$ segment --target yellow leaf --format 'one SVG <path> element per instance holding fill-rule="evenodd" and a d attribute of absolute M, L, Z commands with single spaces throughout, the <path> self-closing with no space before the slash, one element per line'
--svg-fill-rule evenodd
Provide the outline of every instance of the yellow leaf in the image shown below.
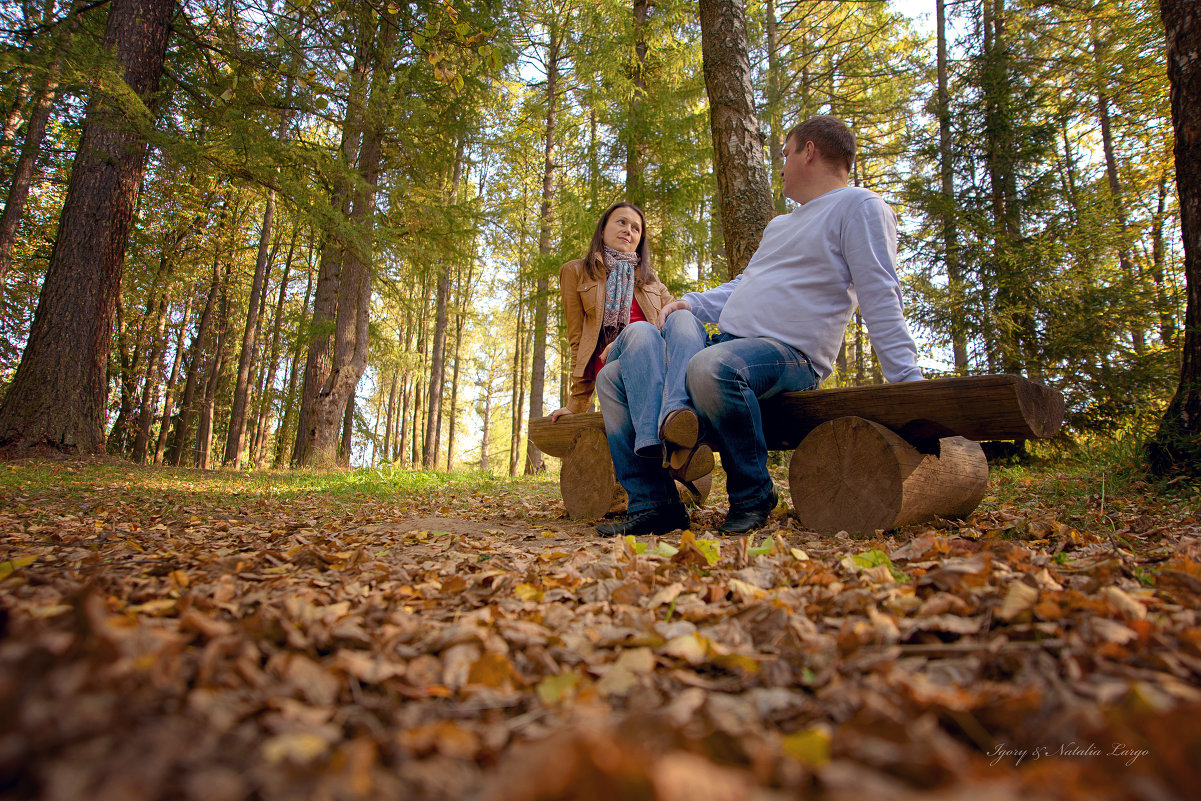
<path fill-rule="evenodd" d="M 568 672 L 544 678 L 536 687 L 536 691 L 543 704 L 550 705 L 558 703 L 564 699 L 579 684 L 580 676 L 574 672 Z"/>
<path fill-rule="evenodd" d="M 295 732 L 273 736 L 262 745 L 262 759 L 271 764 L 278 764 L 282 762 L 290 762 L 296 764 L 307 764 L 324 755 L 329 746 L 328 740 L 319 734 L 311 732 Z"/>
<path fill-rule="evenodd" d="M 784 753 L 797 760 L 813 767 L 818 767 L 828 762 L 831 757 L 831 741 L 828 733 L 818 728 L 811 728 L 784 737 L 781 743 Z"/>
<path fill-rule="evenodd" d="M 796 560 L 801 561 L 808 561 L 809 557 L 807 553 L 801 549 L 795 548 L 791 548 L 791 554 Z"/>
<path fill-rule="evenodd" d="M 0 562 L 0 581 L 4 580 L 14 573 L 18 569 L 25 567 L 36 561 L 37 556 L 26 556 L 13 559 L 8 561 Z"/>
<path fill-rule="evenodd" d="M 516 586 L 514 591 L 515 595 L 519 600 L 540 602 L 544 600 L 544 592 L 531 585 L 522 583 Z"/>

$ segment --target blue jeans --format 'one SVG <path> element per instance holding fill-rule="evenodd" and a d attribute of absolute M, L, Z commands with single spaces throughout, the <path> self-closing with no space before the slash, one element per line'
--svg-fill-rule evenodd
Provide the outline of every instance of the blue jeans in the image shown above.
<path fill-rule="evenodd" d="M 687 391 L 707 433 L 707 438 L 722 455 L 722 464 L 727 476 L 727 488 L 731 509 L 748 507 L 765 501 L 773 489 L 766 464 L 767 452 L 759 401 L 783 392 L 813 389 L 818 383 L 818 377 L 809 360 L 802 352 L 774 339 L 763 337 L 738 338 L 723 334 L 715 337 L 711 345 L 700 352 L 690 361 L 686 373 Z"/>
<path fill-rule="evenodd" d="M 773 489 L 766 465 L 767 452 L 759 402 L 780 392 L 806 390 L 817 386 L 818 377 L 805 354 L 777 340 L 766 338 L 739 338 L 724 334 L 709 338 L 704 328 L 690 311 L 676 311 L 668 317 L 662 332 L 649 323 L 639 322 L 627 327 L 613 344 L 606 364 L 596 378 L 596 389 L 617 478 L 628 493 L 630 514 L 678 501 L 674 482 L 662 467 L 660 429 L 667 412 L 686 407 L 695 409 L 702 424 L 702 435 L 721 452 L 731 508 L 747 507 L 764 501 Z"/>
<path fill-rule="evenodd" d="M 669 412 L 690 405 L 685 382 L 686 369 L 693 356 L 705 348 L 707 335 L 701 323 L 689 312 L 677 311 L 668 317 L 662 332 L 651 323 L 640 321 L 627 326 L 613 343 L 605 365 L 596 376 L 595 388 L 617 477 L 629 496 L 628 512 L 634 513 L 679 501 L 674 482 L 662 467 L 662 444 L 659 434 L 663 420 Z"/>

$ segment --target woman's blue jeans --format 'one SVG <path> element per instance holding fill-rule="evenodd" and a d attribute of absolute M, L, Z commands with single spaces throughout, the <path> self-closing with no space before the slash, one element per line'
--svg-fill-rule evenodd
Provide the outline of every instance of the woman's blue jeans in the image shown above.
<path fill-rule="evenodd" d="M 674 484 L 661 465 L 660 427 L 668 412 L 685 407 L 693 408 L 701 419 L 702 435 L 721 452 L 731 508 L 747 507 L 764 501 L 773 489 L 766 465 L 767 453 L 759 402 L 780 392 L 812 389 L 818 382 L 816 374 L 804 353 L 770 338 L 739 338 L 721 334 L 711 339 L 691 311 L 676 311 L 667 318 L 663 332 L 643 321 L 627 327 L 615 341 L 607 363 L 597 376 L 596 390 L 618 479 L 629 495 L 630 514 L 675 501 L 677 495 Z"/>

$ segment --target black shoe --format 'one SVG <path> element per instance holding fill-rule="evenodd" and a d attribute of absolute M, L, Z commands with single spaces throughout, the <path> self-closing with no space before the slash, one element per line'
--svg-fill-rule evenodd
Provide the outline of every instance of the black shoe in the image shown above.
<path fill-rule="evenodd" d="M 663 506 L 627 515 L 622 519 L 598 525 L 596 529 L 601 537 L 654 534 L 665 534 L 676 529 L 689 529 L 690 519 L 685 507 L 678 502 Z"/>
<path fill-rule="evenodd" d="M 761 527 L 765 524 L 771 512 L 775 509 L 779 502 L 778 494 L 773 486 L 768 497 L 760 503 L 753 506 L 740 509 L 731 509 L 722 525 L 718 527 L 719 532 L 725 534 L 742 534 Z"/>

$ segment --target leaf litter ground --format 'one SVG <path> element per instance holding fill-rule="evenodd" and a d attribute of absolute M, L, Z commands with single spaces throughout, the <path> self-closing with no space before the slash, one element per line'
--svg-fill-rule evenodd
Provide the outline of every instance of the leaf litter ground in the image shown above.
<path fill-rule="evenodd" d="M 1137 481 L 1108 494 L 1094 477 L 1049 473 L 993 478 L 999 491 L 970 520 L 867 536 L 808 534 L 781 508 L 754 538 L 719 538 L 712 532 L 725 510 L 720 484 L 688 533 L 608 542 L 565 517 L 554 482 L 379 472 L 242 474 L 136 468 L 111 462 L 0 464 L 0 796 L 47 799 L 547 799 L 1018 798 L 1189 799 L 1201 785 L 1201 538 L 1196 493 L 1177 488 L 1166 495 Z"/>

